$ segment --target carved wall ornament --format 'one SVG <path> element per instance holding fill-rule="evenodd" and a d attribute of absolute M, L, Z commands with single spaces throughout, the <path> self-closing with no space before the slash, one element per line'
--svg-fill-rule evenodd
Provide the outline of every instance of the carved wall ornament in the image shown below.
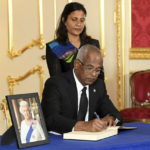
<path fill-rule="evenodd" d="M 16 77 L 16 78 L 11 75 L 9 75 L 7 79 L 9 91 L 9 94 L 12 95 L 14 94 L 14 86 L 18 84 L 19 84 L 19 82 L 25 79 L 31 75 L 37 72 L 39 74 L 40 82 L 40 94 L 39 96 L 41 101 L 42 97 L 43 87 L 44 82 L 43 84 L 44 69 L 42 66 L 38 65 L 36 66 L 23 75 L 21 75 L 18 77 Z"/>

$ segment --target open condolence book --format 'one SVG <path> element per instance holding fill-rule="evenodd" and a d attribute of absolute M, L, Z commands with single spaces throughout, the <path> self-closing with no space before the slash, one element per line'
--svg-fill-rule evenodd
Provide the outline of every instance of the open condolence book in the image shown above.
<path fill-rule="evenodd" d="M 120 126 L 117 126 L 113 127 L 109 127 L 106 129 L 102 131 L 98 132 L 92 132 L 80 131 L 76 131 L 65 133 L 63 135 L 63 139 L 67 139 L 78 140 L 84 140 L 95 141 L 103 139 L 109 137 L 113 136 L 118 134 L 118 129 L 124 130 L 125 129 L 134 129 L 137 127 L 128 127 Z"/>

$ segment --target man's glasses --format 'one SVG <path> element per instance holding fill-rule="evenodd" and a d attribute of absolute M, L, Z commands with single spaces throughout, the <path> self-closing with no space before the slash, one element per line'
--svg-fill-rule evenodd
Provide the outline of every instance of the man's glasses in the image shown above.
<path fill-rule="evenodd" d="M 104 69 L 102 68 L 95 68 L 91 65 L 85 65 L 79 58 L 78 60 L 82 66 L 84 66 L 86 71 L 90 73 L 93 72 L 97 72 L 95 73 L 100 74 L 100 72 Z"/>

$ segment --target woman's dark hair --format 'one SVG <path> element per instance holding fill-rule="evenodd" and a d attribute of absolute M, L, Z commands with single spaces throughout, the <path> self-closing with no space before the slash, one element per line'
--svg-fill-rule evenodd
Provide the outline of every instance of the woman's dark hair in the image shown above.
<path fill-rule="evenodd" d="M 58 42 L 64 45 L 68 44 L 66 42 L 66 41 L 68 38 L 67 30 L 65 24 L 64 24 L 66 21 L 68 17 L 68 15 L 74 11 L 78 10 L 82 10 L 84 13 L 86 17 L 87 12 L 86 11 L 86 10 L 82 4 L 75 2 L 71 2 L 73 3 L 68 3 L 65 7 L 61 15 L 58 27 L 56 31 L 56 34 Z M 80 38 L 82 41 L 89 42 L 92 40 L 91 37 L 86 34 L 86 26 L 85 26 L 81 34 L 80 33 Z M 64 19 L 63 21 L 61 20 Z"/>

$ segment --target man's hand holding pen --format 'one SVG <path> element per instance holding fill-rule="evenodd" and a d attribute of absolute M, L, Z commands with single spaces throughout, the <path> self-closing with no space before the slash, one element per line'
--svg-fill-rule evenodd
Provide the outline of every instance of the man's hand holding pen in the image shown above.
<path fill-rule="evenodd" d="M 103 121 L 99 119 L 93 119 L 93 120 L 85 122 L 86 121 L 79 121 L 75 124 L 74 129 L 74 131 L 82 131 L 95 132 L 102 131 L 102 130 L 107 128 L 107 122 L 105 121 Z"/>
<path fill-rule="evenodd" d="M 101 120 L 106 122 L 107 124 L 107 126 L 116 126 L 115 118 L 112 116 L 108 115 L 103 118 Z"/>
<path fill-rule="evenodd" d="M 78 121 L 75 125 L 74 130 L 77 131 L 81 131 L 96 132 L 101 131 L 105 129 L 109 126 L 114 126 L 116 125 L 115 118 L 112 116 L 108 115 L 103 118 L 99 119 L 101 118 L 95 113 L 96 117 L 97 118 L 87 122 L 83 121 Z"/>

